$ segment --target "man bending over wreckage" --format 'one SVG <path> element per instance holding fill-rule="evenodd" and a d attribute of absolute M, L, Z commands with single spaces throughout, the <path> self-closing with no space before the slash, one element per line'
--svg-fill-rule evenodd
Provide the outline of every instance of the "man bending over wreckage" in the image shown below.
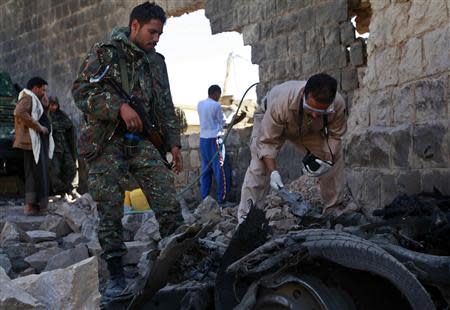
<path fill-rule="evenodd" d="M 99 239 L 111 276 L 103 297 L 104 303 L 121 294 L 125 287 L 125 282 L 121 258 L 127 251 L 123 241 L 121 220 L 123 215 L 122 205 L 124 198 L 124 190 L 130 190 L 130 178 L 134 178 L 141 188 L 155 213 L 160 226 L 161 234 L 166 235 L 173 231 L 180 216 L 179 206 L 175 198 L 174 178 L 165 159 L 166 152 L 171 151 L 173 159 L 172 169 L 177 173 L 182 170 L 182 160 L 180 148 L 180 131 L 172 100 L 164 57 L 154 50 L 162 33 L 166 17 L 162 8 L 154 3 L 146 2 L 132 9 L 128 27 L 113 29 L 110 41 L 95 44 L 83 63 L 72 90 L 76 104 L 84 114 L 86 123 L 82 130 L 80 140 L 80 155 L 86 158 L 89 168 L 88 184 L 89 190 L 97 204 L 100 219 L 99 230 Z"/>
<path fill-rule="evenodd" d="M 284 187 L 282 180 L 276 166 L 276 158 L 284 142 L 288 140 L 306 154 L 302 161 L 303 165 L 303 173 L 309 176 L 319 178 L 321 198 L 325 206 L 324 213 L 333 212 L 338 206 L 342 199 L 342 194 L 345 183 L 344 164 L 342 156 L 341 139 L 347 128 L 347 119 L 344 100 L 337 92 L 337 80 L 326 74 L 312 75 L 307 81 L 288 81 L 273 87 L 262 100 L 254 115 L 254 123 L 251 138 L 251 161 L 245 176 L 241 193 L 241 199 L 238 211 L 238 219 L 240 223 L 244 220 L 248 212 L 248 200 L 257 203 L 263 199 L 269 176 L 271 188 L 278 190 Z"/>

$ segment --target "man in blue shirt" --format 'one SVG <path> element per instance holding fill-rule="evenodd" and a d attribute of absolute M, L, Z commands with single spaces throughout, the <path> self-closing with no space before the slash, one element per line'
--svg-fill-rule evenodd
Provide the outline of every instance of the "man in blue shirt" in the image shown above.
<path fill-rule="evenodd" d="M 218 101 L 221 96 L 221 88 L 217 85 L 211 85 L 208 90 L 208 99 L 198 102 L 197 110 L 199 115 L 200 125 L 200 147 L 202 174 L 200 180 L 200 186 L 202 199 L 206 198 L 210 193 L 212 177 L 212 173 L 214 173 L 217 189 L 217 201 L 221 204 L 225 202 L 225 198 L 230 186 L 230 180 L 229 171 L 225 161 L 225 151 L 222 137 L 225 124 L 225 118 L 221 106 Z"/>

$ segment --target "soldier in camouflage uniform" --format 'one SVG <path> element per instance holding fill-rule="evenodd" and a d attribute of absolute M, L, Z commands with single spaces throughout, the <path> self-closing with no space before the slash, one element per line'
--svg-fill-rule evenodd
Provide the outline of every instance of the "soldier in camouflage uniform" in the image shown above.
<path fill-rule="evenodd" d="M 161 6 L 146 2 L 135 7 L 131 13 L 129 27 L 113 29 L 111 42 L 95 44 L 82 65 L 81 70 L 73 86 L 72 92 L 76 104 L 84 114 L 86 123 L 82 129 L 79 145 L 79 153 L 88 160 L 89 173 L 88 180 L 89 190 L 97 204 L 100 218 L 99 231 L 99 238 L 111 276 L 103 297 L 105 301 L 121 293 L 125 285 L 121 257 L 127 252 L 122 237 L 122 225 L 124 190 L 131 190 L 128 184 L 137 182 L 144 192 L 159 222 L 162 235 L 166 235 L 175 228 L 175 224 L 180 215 L 178 203 L 175 198 L 174 177 L 164 164 L 155 146 L 142 135 L 143 126 L 141 118 L 108 82 L 112 80 L 119 84 L 135 98 L 143 103 L 147 112 L 157 119 L 164 136 L 165 149 L 173 154 L 173 171 L 177 173 L 183 168 L 180 147 L 180 131 L 172 102 L 168 78 L 164 57 L 154 49 L 162 32 L 166 18 Z M 140 133 L 142 138 L 131 156 L 124 140 L 125 133 Z M 93 77 L 100 81 L 94 83 Z"/>
<path fill-rule="evenodd" d="M 73 123 L 67 115 L 60 108 L 59 102 L 57 97 L 49 97 L 49 108 L 53 131 L 52 133 L 55 144 L 54 156 L 51 161 L 51 181 L 53 192 L 60 194 L 71 194 L 73 188 L 72 186 L 76 173 L 76 154 L 75 135 Z"/>

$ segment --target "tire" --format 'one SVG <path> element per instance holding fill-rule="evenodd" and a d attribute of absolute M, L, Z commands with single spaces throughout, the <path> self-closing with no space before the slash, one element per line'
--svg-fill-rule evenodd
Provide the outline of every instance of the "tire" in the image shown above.
<path fill-rule="evenodd" d="M 425 309 L 430 310 L 436 308 L 429 294 L 412 273 L 400 262 L 376 244 L 353 235 L 346 233 L 323 229 L 313 229 L 289 233 L 266 243 L 228 268 L 243 277 L 254 275 L 263 272 L 274 272 L 274 269 L 287 264 L 286 258 L 292 257 L 298 254 L 309 257 L 309 259 L 323 259 L 347 268 L 367 272 L 388 280 L 401 292 L 408 302 L 412 309 L 420 310 Z M 277 249 L 277 258 L 273 257 L 274 249 Z M 272 258 L 269 264 L 267 257 Z M 298 264 L 302 264 L 301 260 Z"/>

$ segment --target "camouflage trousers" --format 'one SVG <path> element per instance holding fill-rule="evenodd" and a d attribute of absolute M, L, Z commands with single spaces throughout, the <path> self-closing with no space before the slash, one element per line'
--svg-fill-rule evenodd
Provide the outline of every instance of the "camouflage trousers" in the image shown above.
<path fill-rule="evenodd" d="M 52 188 L 54 193 L 70 193 L 73 187 L 73 182 L 76 175 L 76 164 L 71 152 L 69 150 L 65 150 L 62 152 L 55 152 L 51 161 L 51 167 L 50 172 Z"/>
<path fill-rule="evenodd" d="M 174 176 L 164 165 L 156 148 L 148 140 L 142 140 L 137 147 L 133 157 L 127 159 L 124 155 L 122 141 L 115 135 L 103 150 L 100 156 L 89 162 L 88 183 L 89 191 L 96 202 L 100 220 L 98 234 L 103 251 L 103 258 L 108 260 L 113 257 L 122 256 L 127 252 L 123 239 L 123 229 L 122 224 L 124 192 L 139 187 L 143 190 L 150 205 L 155 214 L 160 226 L 160 232 L 164 236 L 173 231 L 181 218 L 180 209 L 175 197 Z"/>

